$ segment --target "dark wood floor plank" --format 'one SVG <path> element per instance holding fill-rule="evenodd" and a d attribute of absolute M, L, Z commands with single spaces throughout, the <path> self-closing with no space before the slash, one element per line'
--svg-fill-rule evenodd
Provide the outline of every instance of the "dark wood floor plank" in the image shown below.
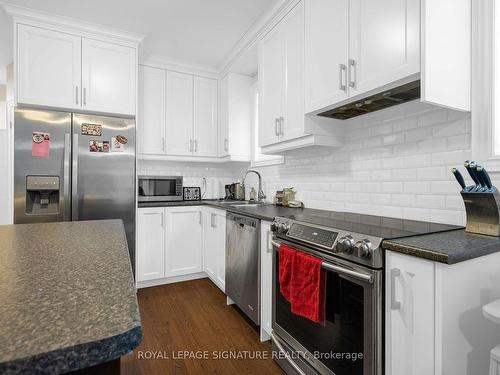
<path fill-rule="evenodd" d="M 233 375 L 252 375 L 256 374 L 283 375 L 282 370 L 271 360 L 271 344 L 259 342 L 259 332 L 235 307 L 226 305 L 226 297 L 208 278 L 138 290 L 138 298 L 143 329 L 143 339 L 139 347 L 131 354 L 123 358 L 121 367 L 122 375 L 164 374 L 187 375 L 196 374 Z M 214 359 L 213 351 L 218 352 L 266 352 L 269 359 Z M 197 352 L 207 351 L 209 359 L 171 358 L 173 354 L 184 351 Z M 165 353 L 171 359 L 140 359 L 139 352 L 145 353 L 151 351 Z"/>

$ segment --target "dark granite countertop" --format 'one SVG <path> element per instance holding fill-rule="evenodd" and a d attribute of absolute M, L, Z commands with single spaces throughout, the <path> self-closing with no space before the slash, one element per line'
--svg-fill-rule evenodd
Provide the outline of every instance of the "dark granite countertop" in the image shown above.
<path fill-rule="evenodd" d="M 300 214 L 308 214 L 313 215 L 319 213 L 327 214 L 331 211 L 303 208 L 294 208 L 279 206 L 272 204 L 260 204 L 257 206 L 250 206 L 252 205 L 234 207 L 232 204 L 223 203 L 228 201 L 220 200 L 203 200 L 199 201 L 188 201 L 166 202 L 143 202 L 139 203 L 138 207 L 159 207 L 205 205 L 225 210 L 231 212 L 237 213 L 257 218 L 262 220 L 271 221 L 277 216 L 281 216 L 288 217 Z M 242 201 L 240 202 L 234 201 L 234 204 L 243 204 L 246 203 Z"/>
<path fill-rule="evenodd" d="M 496 237 L 477 234 L 468 233 L 463 229 L 439 233 L 423 235 L 393 240 L 387 240 L 383 242 L 384 249 L 402 253 L 443 263 L 449 264 L 453 264 L 486 255 L 498 252 L 500 251 L 500 238 Z"/>
<path fill-rule="evenodd" d="M 59 223 L 7 225 L 0 226 L 0 374 L 62 373 L 88 367 L 115 359 L 133 350 L 140 342 L 142 334 L 139 312 L 124 228 L 121 220 L 103 220 Z"/>
<path fill-rule="evenodd" d="M 452 264 L 486 255 L 500 251 L 500 238 L 468 233 L 462 228 L 446 231 L 446 228 L 439 228 L 440 224 L 434 224 L 439 233 L 416 235 L 384 241 L 382 245 L 384 249 L 402 253 L 447 264 Z M 319 220 L 323 218 L 327 220 L 334 220 L 343 215 L 351 215 L 347 213 L 341 213 L 325 210 L 302 208 L 292 208 L 266 204 L 255 206 L 241 206 L 235 207 L 220 200 L 204 200 L 198 201 L 158 202 L 140 203 L 138 207 L 150 207 L 196 205 L 206 205 L 272 222 L 274 217 L 279 216 L 300 220 L 306 216 L 308 220 L 315 219 Z M 369 223 L 360 222 L 359 224 L 354 223 L 352 229 L 359 231 Z"/>

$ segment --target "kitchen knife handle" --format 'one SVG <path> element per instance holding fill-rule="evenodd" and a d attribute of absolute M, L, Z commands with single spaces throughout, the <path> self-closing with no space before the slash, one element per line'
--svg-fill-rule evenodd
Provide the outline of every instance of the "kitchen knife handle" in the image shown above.
<path fill-rule="evenodd" d="M 479 183 L 480 187 L 480 188 L 476 190 L 481 190 L 484 188 L 486 188 L 486 184 L 484 180 L 483 179 L 482 174 L 477 171 L 477 163 L 474 161 L 470 161 L 469 163 L 469 167 L 474 175 L 475 175 Z"/>
<path fill-rule="evenodd" d="M 467 170 L 470 176 L 476 185 L 479 186 L 480 184 L 480 183 L 476 175 L 475 171 L 473 171 L 470 165 L 471 161 L 467 160 L 464 164 L 464 166 Z"/>
<path fill-rule="evenodd" d="M 478 165 L 475 170 L 479 173 L 478 174 L 482 179 L 487 188 L 490 189 L 492 188 L 492 183 L 489 175 L 486 170 L 482 167 Z"/>
<path fill-rule="evenodd" d="M 464 190 L 466 187 L 466 185 L 463 177 L 459 170 L 455 169 L 457 168 L 452 168 L 452 172 L 454 175 L 457 181 Z"/>

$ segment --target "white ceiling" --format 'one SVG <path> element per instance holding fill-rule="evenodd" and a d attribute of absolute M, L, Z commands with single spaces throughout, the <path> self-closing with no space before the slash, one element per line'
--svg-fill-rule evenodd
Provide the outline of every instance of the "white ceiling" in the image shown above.
<path fill-rule="evenodd" d="M 265 13 L 278 4 L 281 0 L 130 0 L 6 0 L 11 3 L 44 11 L 56 15 L 61 15 L 103 25 L 146 35 L 142 48 L 143 56 L 152 56 L 212 69 L 218 69 L 223 60 L 248 29 Z"/>

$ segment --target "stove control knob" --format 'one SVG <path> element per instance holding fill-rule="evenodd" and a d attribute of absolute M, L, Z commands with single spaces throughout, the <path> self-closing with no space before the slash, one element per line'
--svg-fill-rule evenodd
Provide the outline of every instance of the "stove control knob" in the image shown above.
<path fill-rule="evenodd" d="M 348 254 L 352 254 L 354 247 L 354 240 L 352 236 L 348 235 L 344 237 L 341 237 L 338 241 L 336 248 L 337 252 L 343 252 Z"/>
<path fill-rule="evenodd" d="M 285 223 L 279 223 L 277 227 L 277 230 L 278 234 L 286 234 L 289 228 L 289 225 Z"/>
<path fill-rule="evenodd" d="M 273 222 L 270 226 L 270 230 L 273 232 L 277 232 L 278 226 L 279 225 L 275 222 Z"/>
<path fill-rule="evenodd" d="M 371 257 L 373 251 L 371 248 L 371 244 L 369 240 L 365 239 L 357 242 L 355 243 L 356 254 L 358 257 L 367 259 Z"/>

